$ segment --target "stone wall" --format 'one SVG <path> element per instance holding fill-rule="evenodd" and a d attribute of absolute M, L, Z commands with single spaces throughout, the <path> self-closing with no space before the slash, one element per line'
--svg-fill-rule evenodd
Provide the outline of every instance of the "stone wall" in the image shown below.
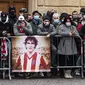
<path fill-rule="evenodd" d="M 46 12 L 48 10 L 53 9 L 58 10 L 56 11 L 60 13 L 64 12 L 68 12 L 69 14 L 73 13 L 71 12 L 75 10 L 78 11 L 78 13 L 81 7 L 85 7 L 85 0 L 35 0 L 33 1 L 37 1 L 36 7 L 33 9 L 38 9 L 41 13 Z"/>

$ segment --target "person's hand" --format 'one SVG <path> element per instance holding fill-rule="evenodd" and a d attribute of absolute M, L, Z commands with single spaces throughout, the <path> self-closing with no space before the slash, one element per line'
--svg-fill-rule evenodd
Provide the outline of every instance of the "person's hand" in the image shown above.
<path fill-rule="evenodd" d="M 4 35 L 8 34 L 7 33 L 7 31 L 5 30 L 1 33 Z"/>
<path fill-rule="evenodd" d="M 72 36 L 73 35 L 72 32 L 69 32 L 69 36 Z"/>
<path fill-rule="evenodd" d="M 10 36 L 12 34 L 8 33 L 7 32 L 7 36 Z"/>
<path fill-rule="evenodd" d="M 47 37 L 50 37 L 50 34 L 48 34 Z"/>
<path fill-rule="evenodd" d="M 73 36 L 75 33 L 75 31 L 73 31 L 72 34 Z"/>

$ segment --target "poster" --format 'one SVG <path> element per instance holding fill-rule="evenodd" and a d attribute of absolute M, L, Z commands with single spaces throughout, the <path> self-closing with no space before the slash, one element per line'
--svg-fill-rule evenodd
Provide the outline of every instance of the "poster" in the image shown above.
<path fill-rule="evenodd" d="M 45 36 L 14 36 L 16 37 L 12 37 L 12 72 L 49 72 L 50 70 L 50 38 Z"/>

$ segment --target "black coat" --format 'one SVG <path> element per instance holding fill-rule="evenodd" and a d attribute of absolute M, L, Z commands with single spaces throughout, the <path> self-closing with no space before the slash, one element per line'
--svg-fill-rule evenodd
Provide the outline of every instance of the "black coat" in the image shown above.
<path fill-rule="evenodd" d="M 83 39 L 85 35 L 85 25 L 83 25 L 80 31 L 79 32 L 79 33 L 82 38 Z"/>
<path fill-rule="evenodd" d="M 12 18 L 9 14 L 8 18 L 9 16 L 9 22 L 11 27 L 12 33 L 13 36 L 14 34 L 13 35 L 14 31 L 13 33 L 13 27 L 17 20 L 17 16 L 13 17 Z"/>
<path fill-rule="evenodd" d="M 5 31 L 8 33 L 10 33 L 12 36 L 13 30 L 12 32 L 12 28 L 9 22 L 5 23 L 0 22 L 0 36 L 2 37 L 3 36 L 2 32 Z"/>

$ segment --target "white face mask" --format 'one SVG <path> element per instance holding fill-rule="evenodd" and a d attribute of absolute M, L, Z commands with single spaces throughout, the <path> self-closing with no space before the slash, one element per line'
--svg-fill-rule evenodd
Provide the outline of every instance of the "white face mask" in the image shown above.
<path fill-rule="evenodd" d="M 69 26 L 67 27 L 71 26 L 71 22 L 66 22 L 66 26 Z"/>
<path fill-rule="evenodd" d="M 39 18 L 38 14 L 37 16 L 36 14 L 34 17 L 35 20 L 38 20 Z"/>
<path fill-rule="evenodd" d="M 55 24 L 59 23 L 59 19 L 55 19 L 54 22 Z"/>

